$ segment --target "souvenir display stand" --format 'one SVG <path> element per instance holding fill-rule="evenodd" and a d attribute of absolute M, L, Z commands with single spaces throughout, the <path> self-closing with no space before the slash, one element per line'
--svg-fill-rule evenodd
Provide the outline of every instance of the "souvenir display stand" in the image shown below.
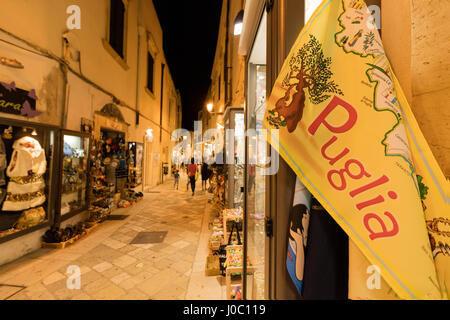
<path fill-rule="evenodd" d="M 113 131 L 114 130 L 101 129 L 102 136 L 101 141 L 102 143 L 101 154 L 105 168 L 104 174 L 105 176 L 107 186 L 113 195 L 112 205 L 121 208 L 125 208 L 129 207 L 133 204 L 142 199 L 144 193 L 131 190 L 135 186 L 135 182 L 130 182 L 130 171 L 129 166 L 130 162 L 129 149 L 129 144 L 126 144 L 125 135 L 123 132 Z M 136 160 L 138 157 L 142 159 L 142 155 L 137 154 L 140 149 L 135 148 L 134 164 L 136 167 Z M 135 179 L 138 170 L 136 169 L 131 179 Z"/>
<path fill-rule="evenodd" d="M 213 251 L 217 251 L 219 250 L 224 238 L 223 225 L 222 219 L 217 218 L 213 221 L 212 225 L 212 229 L 213 231 L 210 237 L 209 244 L 210 249 Z"/>
<path fill-rule="evenodd" d="M 89 180 L 87 197 L 86 202 L 86 207 L 90 215 L 87 220 L 78 222 L 76 225 L 69 225 L 64 228 L 59 228 L 59 222 L 46 231 L 42 238 L 42 248 L 63 249 L 86 235 L 99 225 L 98 223 L 104 221 L 111 212 L 108 200 L 110 196 L 108 189 L 105 185 L 104 174 L 104 168 L 101 161 L 101 154 L 98 152 L 101 142 L 94 140 L 90 144 L 86 141 L 90 147 L 85 155 L 89 157 L 89 162 L 86 158 L 88 172 L 87 177 Z M 90 135 L 82 134 L 78 134 L 70 133 L 70 137 L 82 137 L 85 141 Z M 66 218 L 61 211 L 61 219 L 64 220 Z M 68 159 L 68 150 L 63 158 Z M 74 213 L 69 213 L 68 216 L 73 216 L 77 211 Z M 62 195 L 61 202 L 65 198 Z M 62 180 L 64 182 L 65 173 Z M 64 186 L 62 191 L 64 192 Z"/>
<path fill-rule="evenodd" d="M 228 300 L 242 300 L 242 283 L 241 285 L 243 270 L 243 245 L 228 245 L 226 248 L 226 260 L 225 264 L 226 270 L 226 294 Z M 247 258 L 247 281 L 251 277 L 253 277 L 254 269 L 251 263 L 250 259 Z M 238 280 L 234 280 L 235 276 Z"/>
<path fill-rule="evenodd" d="M 243 209 L 244 208 L 240 207 L 236 209 L 226 209 L 222 212 L 223 226 L 223 232 L 225 239 L 226 237 L 227 240 L 230 235 L 232 229 L 233 221 L 235 224 L 240 234 L 240 238 L 243 239 L 242 227 L 243 223 Z M 232 238 L 232 243 L 236 242 L 236 235 L 237 234 L 233 233 Z"/>
<path fill-rule="evenodd" d="M 89 209 L 90 215 L 90 219 L 94 222 L 103 222 L 111 212 L 111 209 L 114 204 L 114 190 L 113 186 L 108 186 L 106 175 L 106 167 L 104 157 L 102 152 L 103 146 L 103 142 L 95 139 L 91 152 L 91 180 L 90 197 L 89 195 L 90 203 Z"/>
<path fill-rule="evenodd" d="M 106 220 L 115 207 L 127 207 L 143 198 L 141 194 L 128 190 L 127 185 L 127 168 L 121 153 L 125 149 L 120 149 L 119 140 L 113 141 L 106 141 L 106 139 L 94 140 L 89 144 L 89 134 L 62 131 L 65 151 L 62 157 L 63 172 L 62 181 L 61 216 L 63 220 L 68 216 L 72 216 L 87 208 L 90 215 L 88 219 L 78 223 L 74 226 L 70 225 L 63 229 L 54 226 L 43 235 L 42 247 L 48 248 L 63 249 L 89 233 L 102 222 Z M 85 205 L 69 213 L 64 213 L 63 208 L 66 190 L 73 196 L 77 196 Z M 88 189 L 87 198 L 83 194 Z M 71 179 L 78 182 L 71 184 Z M 85 167 L 87 173 L 82 175 Z M 81 177 L 87 179 L 85 184 Z M 123 184 L 117 183 L 122 179 Z M 89 162 L 87 157 L 89 154 Z M 76 185 L 76 188 L 71 185 Z"/>
<path fill-rule="evenodd" d="M 212 174 L 210 182 L 209 192 L 213 194 L 213 197 L 208 201 L 211 203 L 209 215 L 210 220 L 209 227 L 212 232 L 209 241 L 210 254 L 208 255 L 205 268 L 207 276 L 216 276 L 221 274 L 219 254 L 220 254 L 220 248 L 224 242 L 223 221 L 222 213 L 224 209 L 224 188 L 226 173 L 224 165 L 216 165 L 211 166 Z"/>
<path fill-rule="evenodd" d="M 235 165 L 215 165 L 211 166 L 213 172 L 211 181 L 210 192 L 214 194 L 211 200 L 210 217 L 211 221 L 209 225 L 212 232 L 209 241 L 210 254 L 207 258 L 206 265 L 206 275 L 211 276 L 223 275 L 226 279 L 226 289 L 227 299 L 234 300 L 238 300 L 242 299 L 243 260 L 242 256 L 243 246 L 241 239 L 243 239 L 243 208 L 239 204 L 240 187 L 234 190 L 231 197 L 229 186 L 235 186 L 241 177 L 236 174 Z M 248 261 L 247 274 L 247 280 L 250 279 L 254 272 L 253 266 Z M 225 205 L 225 195 L 228 195 L 228 206 Z M 229 179 L 231 173 L 234 181 L 231 185 Z M 232 207 L 230 209 L 230 203 L 232 203 Z M 233 168 L 230 172 L 230 167 Z"/>

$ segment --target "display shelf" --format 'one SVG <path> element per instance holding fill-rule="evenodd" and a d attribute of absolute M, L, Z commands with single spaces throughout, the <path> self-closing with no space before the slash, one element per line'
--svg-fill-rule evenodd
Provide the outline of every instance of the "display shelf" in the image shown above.
<path fill-rule="evenodd" d="M 228 245 L 226 249 L 227 254 L 226 267 L 225 278 L 226 276 L 226 291 L 227 299 L 231 301 L 231 294 L 233 286 L 231 278 L 232 274 L 239 274 L 237 273 L 243 274 L 244 270 L 242 263 L 242 249 L 243 249 L 241 245 L 236 246 L 232 245 Z M 255 271 L 254 267 L 251 263 L 250 259 L 247 259 L 248 263 L 247 268 L 247 275 L 253 276 Z M 235 252 L 232 251 L 235 250 Z"/>

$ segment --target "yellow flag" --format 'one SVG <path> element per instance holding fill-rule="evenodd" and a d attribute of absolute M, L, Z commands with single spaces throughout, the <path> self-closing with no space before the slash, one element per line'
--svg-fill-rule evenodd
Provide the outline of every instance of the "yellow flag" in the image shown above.
<path fill-rule="evenodd" d="M 423 137 L 386 57 L 380 37 L 363 0 L 324 0 L 299 35 L 284 64 L 268 100 L 264 123 L 270 142 L 296 173 L 302 182 L 321 203 L 345 231 L 374 269 L 379 271 L 386 284 L 402 299 L 442 299 L 447 289 L 449 266 L 448 227 L 449 223 L 448 184 Z M 434 240 L 429 241 L 429 231 Z M 271 131 L 278 129 L 278 135 Z"/>

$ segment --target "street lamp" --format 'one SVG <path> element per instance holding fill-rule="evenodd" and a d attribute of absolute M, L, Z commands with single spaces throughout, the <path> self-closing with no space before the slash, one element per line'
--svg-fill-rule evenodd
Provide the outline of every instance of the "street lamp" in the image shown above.
<path fill-rule="evenodd" d="M 206 106 L 206 107 L 208 111 L 211 115 L 220 115 L 224 113 L 222 112 L 212 112 L 213 108 L 213 103 L 208 103 Z"/>
<path fill-rule="evenodd" d="M 151 129 L 147 129 L 146 132 L 146 136 L 147 142 L 152 142 L 153 140 L 153 130 Z"/>

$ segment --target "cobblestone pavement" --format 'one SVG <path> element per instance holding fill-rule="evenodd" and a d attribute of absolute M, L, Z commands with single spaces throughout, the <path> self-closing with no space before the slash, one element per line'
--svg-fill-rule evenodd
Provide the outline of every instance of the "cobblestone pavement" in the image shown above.
<path fill-rule="evenodd" d="M 162 299 L 185 299 L 194 264 L 199 243 L 207 198 L 207 192 L 197 191 L 194 197 L 190 191 L 186 191 L 186 182 L 185 178 L 180 181 L 179 190 L 174 190 L 173 182 L 169 181 L 145 194 L 144 199 L 130 208 L 114 210 L 113 214 L 126 214 L 130 216 L 124 220 L 105 221 L 87 236 L 64 249 L 41 249 L 11 263 L 0 267 L 0 284 L 27 287 L 15 294 L 20 288 L 0 286 L 0 300 L 14 294 L 10 299 Z M 151 244 L 130 244 L 138 232 L 168 231 L 163 243 Z M 81 289 L 67 289 L 68 266 L 78 266 L 81 271 Z M 201 182 L 197 180 L 197 189 L 201 189 Z"/>

